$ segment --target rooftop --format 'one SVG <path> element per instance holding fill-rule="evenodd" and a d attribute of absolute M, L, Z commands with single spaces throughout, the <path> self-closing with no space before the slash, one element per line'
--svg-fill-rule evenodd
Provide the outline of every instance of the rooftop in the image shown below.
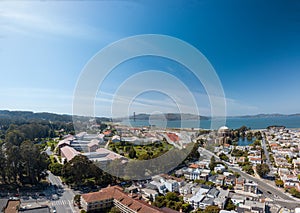
<path fill-rule="evenodd" d="M 67 160 L 68 161 L 69 161 L 75 157 L 77 155 L 81 153 L 75 150 L 75 149 L 69 146 L 65 146 L 60 149 L 61 153 Z"/>
<path fill-rule="evenodd" d="M 111 186 L 113 187 L 109 187 L 102 189 L 98 192 L 89 193 L 85 194 L 82 195 L 82 199 L 89 203 L 98 201 L 105 200 L 113 199 L 118 201 L 129 208 L 139 213 L 159 213 L 164 212 L 159 209 L 150 205 L 147 203 L 140 200 L 138 200 L 128 196 L 127 194 L 123 192 L 122 188 L 118 186 Z"/>
<path fill-rule="evenodd" d="M 9 200 L 7 206 L 5 210 L 5 213 L 16 213 L 17 211 L 18 206 L 20 205 L 20 201 L 18 200 Z"/>

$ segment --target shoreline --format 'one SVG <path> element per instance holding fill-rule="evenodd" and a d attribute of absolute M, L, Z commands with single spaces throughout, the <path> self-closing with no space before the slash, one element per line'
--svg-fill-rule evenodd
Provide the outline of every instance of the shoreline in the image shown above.
<path fill-rule="evenodd" d="M 159 128 L 163 129 L 194 130 L 217 130 L 222 126 L 224 126 L 223 124 L 218 125 L 214 124 L 216 126 L 218 126 L 218 128 L 211 128 L 211 125 L 210 120 L 206 120 L 206 122 L 200 121 L 198 126 L 191 125 L 191 124 L 195 124 L 195 120 L 183 120 L 185 121 L 178 120 L 174 120 L 166 122 L 161 121 L 157 120 L 156 125 L 150 125 L 148 120 L 142 120 L 130 121 L 126 120 L 124 121 L 115 123 L 116 125 L 125 126 L 133 128 L 141 128 L 145 127 L 147 128 L 151 126 L 151 127 L 159 129 Z M 260 130 L 265 130 L 270 126 L 283 126 L 291 130 L 299 130 L 300 128 L 300 120 L 294 123 L 289 123 L 280 122 L 268 123 L 273 121 L 265 121 L 265 119 L 257 119 L 255 120 L 259 120 L 258 123 L 253 122 L 254 118 L 251 122 L 246 122 L 249 120 L 239 119 L 240 122 L 235 122 L 235 120 L 226 119 L 226 124 L 225 124 L 228 128 L 233 130 L 245 126 L 250 129 L 259 131 Z M 265 122 L 266 126 L 264 124 L 259 122 Z"/>

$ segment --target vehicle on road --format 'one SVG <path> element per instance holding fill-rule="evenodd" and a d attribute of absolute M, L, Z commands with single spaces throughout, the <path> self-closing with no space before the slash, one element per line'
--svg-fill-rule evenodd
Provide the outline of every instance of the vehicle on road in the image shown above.
<path fill-rule="evenodd" d="M 58 200 L 59 198 L 60 197 L 56 194 L 53 194 L 52 196 L 52 200 Z"/>

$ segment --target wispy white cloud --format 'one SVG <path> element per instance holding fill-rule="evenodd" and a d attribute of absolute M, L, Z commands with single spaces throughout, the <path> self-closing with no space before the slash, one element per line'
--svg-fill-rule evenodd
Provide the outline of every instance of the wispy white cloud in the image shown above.
<path fill-rule="evenodd" d="M 118 38 L 117 34 L 108 30 L 83 23 L 79 23 L 65 18 L 54 13 L 40 13 L 38 10 L 33 13 L 26 7 L 18 7 L 9 5 L 5 5 L 1 8 L 0 15 L 1 20 L 0 24 L 0 28 L 2 28 L 2 32 L 10 33 L 9 32 L 32 36 L 36 37 L 53 36 L 60 36 L 73 37 L 77 38 L 86 39 L 110 41 L 113 39 Z"/>

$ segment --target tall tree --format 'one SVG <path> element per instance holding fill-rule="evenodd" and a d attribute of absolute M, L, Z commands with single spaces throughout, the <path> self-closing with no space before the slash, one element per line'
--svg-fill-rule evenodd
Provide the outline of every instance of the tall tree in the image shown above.
<path fill-rule="evenodd" d="M 41 173 L 45 171 L 46 170 L 48 165 L 47 158 L 44 153 L 41 153 L 37 145 L 34 145 L 32 141 L 27 140 L 22 143 L 20 147 L 20 153 L 22 164 L 24 168 L 24 174 L 29 181 L 29 182 L 33 184 L 37 183 L 40 179 L 41 177 Z"/>
<path fill-rule="evenodd" d="M 100 185 L 104 186 L 113 183 L 116 179 L 110 175 L 104 172 L 85 156 L 81 155 L 78 155 L 64 165 L 62 171 L 62 176 L 66 179 L 66 183 L 79 186 L 86 185 L 87 185 L 92 182 L 88 181 L 93 181 L 95 185 Z"/>
<path fill-rule="evenodd" d="M 257 164 L 256 169 L 257 172 L 260 177 L 264 177 L 266 175 L 270 172 L 270 169 L 268 165 L 266 164 Z"/>
<path fill-rule="evenodd" d="M 211 171 L 213 171 L 215 166 L 216 166 L 216 161 L 214 156 L 212 156 L 210 162 L 209 167 Z"/>
<path fill-rule="evenodd" d="M 6 182 L 6 178 L 7 164 L 5 156 L 5 153 L 3 152 L 2 145 L 0 147 L 0 173 L 2 180 L 2 182 L 6 183 L 4 182 Z"/>

